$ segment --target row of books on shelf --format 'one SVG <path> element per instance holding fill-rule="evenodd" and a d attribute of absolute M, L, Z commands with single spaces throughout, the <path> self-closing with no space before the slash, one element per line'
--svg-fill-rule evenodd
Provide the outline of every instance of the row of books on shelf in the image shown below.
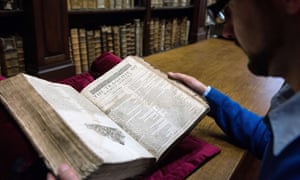
<path fill-rule="evenodd" d="M 145 1 L 147 0 L 68 0 L 68 9 L 70 10 L 95 9 L 122 9 L 138 7 L 145 6 L 146 2 Z M 182 7 L 189 6 L 190 4 L 190 0 L 151 0 L 151 7 Z"/>
<path fill-rule="evenodd" d="M 96 9 L 121 9 L 132 8 L 138 6 L 144 6 L 144 0 L 68 0 L 68 8 L 69 10 Z"/>
<path fill-rule="evenodd" d="M 22 9 L 22 0 L 0 0 L 0 10 L 18 10 Z"/>
<path fill-rule="evenodd" d="M 88 69 L 97 56 L 105 52 L 111 52 L 118 56 L 123 58 L 130 55 L 143 56 L 143 38 L 144 31 L 143 22 L 139 19 L 134 19 L 134 22 L 116 26 L 109 26 L 103 25 L 96 29 L 74 28 L 70 29 L 70 55 L 75 66 L 75 70 L 77 74 L 88 71 Z M 171 49 L 188 44 L 189 31 L 190 27 L 190 20 L 186 17 L 181 18 L 165 19 L 152 19 L 150 22 L 150 26 L 149 43 L 149 53 L 151 54 Z"/>
<path fill-rule="evenodd" d="M 172 49 L 180 46 L 187 45 L 188 43 L 190 27 L 190 20 L 186 17 L 182 17 L 184 18 L 162 19 L 154 19 L 150 20 L 150 33 L 149 38 L 150 36 L 149 43 L 149 53 L 151 54 Z"/>
<path fill-rule="evenodd" d="M 151 0 L 151 7 L 182 7 L 189 6 L 190 4 L 190 0 Z"/>
<path fill-rule="evenodd" d="M 9 77 L 25 71 L 24 58 L 23 41 L 21 36 L 17 35 L 12 35 L 10 36 L 0 37 L 0 74 Z"/>
<path fill-rule="evenodd" d="M 112 52 L 116 55 L 121 57 L 125 57 L 129 55 L 135 55 L 142 56 L 143 48 L 143 22 L 140 21 L 140 19 L 134 19 L 134 22 L 128 23 L 122 25 L 114 26 L 107 26 L 105 25 L 101 26 L 97 29 L 73 28 L 70 31 L 70 52 L 71 58 L 75 65 L 75 70 L 77 74 L 88 71 L 91 63 L 96 57 L 105 52 Z"/>

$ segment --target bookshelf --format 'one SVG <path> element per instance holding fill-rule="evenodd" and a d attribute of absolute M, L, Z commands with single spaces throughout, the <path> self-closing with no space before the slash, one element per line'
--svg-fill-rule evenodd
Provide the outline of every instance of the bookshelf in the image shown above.
<path fill-rule="evenodd" d="M 187 17 L 190 21 L 188 44 L 196 42 L 205 39 L 205 28 L 206 0 L 191 0 L 190 5 L 182 7 L 153 7 L 150 0 L 144 0 L 142 5 L 129 8 L 115 9 L 69 9 L 67 0 L 30 0 L 22 2 L 22 10 L 18 10 L 6 11 L 0 10 L 0 26 L 6 28 L 1 28 L 0 34 L 11 33 L 18 33 L 23 37 L 25 65 L 27 73 L 50 80 L 58 80 L 75 74 L 75 63 L 72 62 L 72 51 L 70 51 L 70 37 L 72 28 L 91 30 L 98 28 L 103 25 L 112 26 L 119 26 L 130 22 L 134 23 L 134 19 L 139 19 L 142 23 L 143 34 L 142 39 L 142 56 L 147 56 L 153 53 L 149 50 L 150 32 L 150 21 L 155 18 L 164 19 Z"/>
<path fill-rule="evenodd" d="M 0 10 L 0 20 L 1 24 L 0 33 L 0 68 L 1 66 L 0 73 L 6 76 L 11 76 L 16 74 L 20 72 L 24 72 L 24 58 L 23 43 L 21 34 L 23 31 L 23 17 L 24 11 L 19 9 L 13 11 L 9 10 Z M 10 34 L 10 32 L 14 32 L 14 34 Z M 16 22 L 12 25 L 11 22 Z"/>

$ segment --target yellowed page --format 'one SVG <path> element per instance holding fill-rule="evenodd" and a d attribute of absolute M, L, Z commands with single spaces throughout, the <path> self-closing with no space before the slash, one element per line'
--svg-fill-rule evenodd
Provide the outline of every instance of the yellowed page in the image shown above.
<path fill-rule="evenodd" d="M 131 135 L 135 139 L 158 158 L 162 155 L 165 150 L 171 145 L 196 122 L 199 118 L 203 116 L 208 109 L 207 104 L 202 101 L 197 100 L 181 90 L 172 83 L 168 79 L 164 78 L 151 70 L 147 65 L 138 62 L 132 57 L 127 57 L 110 71 L 96 80 L 81 92 L 83 94 L 93 102 L 121 127 Z"/>

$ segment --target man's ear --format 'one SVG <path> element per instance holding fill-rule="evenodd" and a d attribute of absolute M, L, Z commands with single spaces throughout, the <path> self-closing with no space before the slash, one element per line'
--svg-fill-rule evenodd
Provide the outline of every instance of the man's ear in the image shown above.
<path fill-rule="evenodd" d="M 296 14 L 300 12 L 300 0 L 280 0 L 282 4 L 282 8 L 284 8 L 285 12 L 290 15 L 292 15 Z"/>

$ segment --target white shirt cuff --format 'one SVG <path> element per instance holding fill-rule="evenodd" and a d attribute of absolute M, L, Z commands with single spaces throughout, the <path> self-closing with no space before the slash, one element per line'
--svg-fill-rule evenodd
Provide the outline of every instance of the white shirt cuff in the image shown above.
<path fill-rule="evenodd" d="M 206 90 L 203 92 L 203 96 L 206 97 L 209 93 L 211 90 L 211 86 L 207 86 Z"/>

